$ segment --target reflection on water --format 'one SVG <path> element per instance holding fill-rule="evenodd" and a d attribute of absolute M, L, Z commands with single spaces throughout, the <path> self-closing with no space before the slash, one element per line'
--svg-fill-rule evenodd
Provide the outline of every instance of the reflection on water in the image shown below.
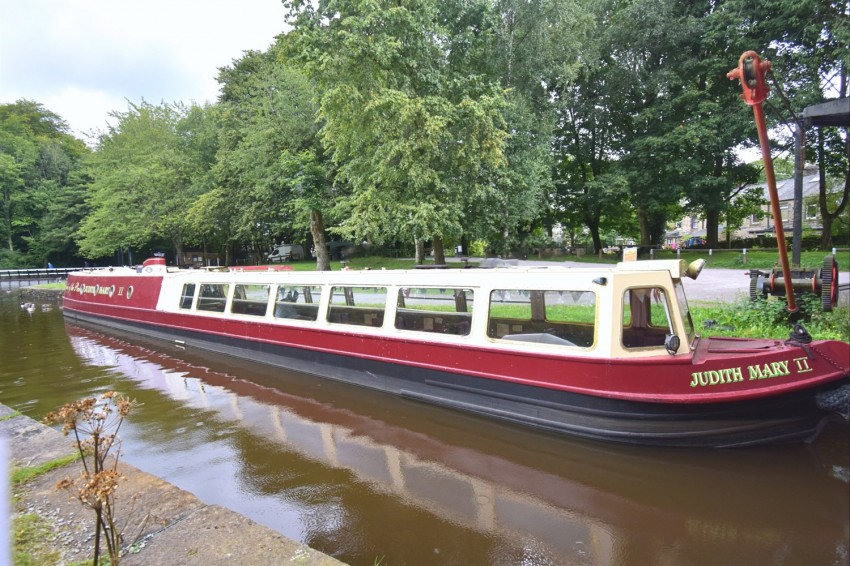
<path fill-rule="evenodd" d="M 123 432 L 125 460 L 192 492 L 206 502 L 228 506 L 284 534 L 354 564 L 490 564 L 540 564 L 735 563 L 820 564 L 847 563 L 850 532 L 848 427 L 833 425 L 815 445 L 726 451 L 690 451 L 610 446 L 555 437 L 333 383 L 222 358 L 197 355 L 134 338 L 120 340 L 67 324 L 54 312 L 26 314 L 0 306 L 0 356 L 0 401 L 37 418 L 68 399 L 114 388 L 142 402 Z"/>

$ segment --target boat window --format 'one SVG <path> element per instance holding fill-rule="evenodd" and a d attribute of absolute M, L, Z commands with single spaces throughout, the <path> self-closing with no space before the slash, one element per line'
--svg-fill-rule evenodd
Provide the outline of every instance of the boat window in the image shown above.
<path fill-rule="evenodd" d="M 193 303 L 196 286 L 196 283 L 187 283 L 183 285 L 183 290 L 181 295 L 180 304 L 180 309 L 191 309 Z"/>
<path fill-rule="evenodd" d="M 270 292 L 270 286 L 258 284 L 235 285 L 233 301 L 231 307 L 231 312 L 235 314 L 242 314 L 256 316 L 265 316 L 267 309 Z"/>
<path fill-rule="evenodd" d="M 327 322 L 365 326 L 379 327 L 383 325 L 387 291 L 385 287 L 365 287 L 341 286 L 332 288 Z"/>
<path fill-rule="evenodd" d="M 489 310 L 488 337 L 506 340 L 531 342 L 588 348 L 595 343 L 596 297 L 595 292 L 584 290 L 539 290 L 499 289 L 491 292 Z"/>
<path fill-rule="evenodd" d="M 625 291 L 623 301 L 623 327 L 622 342 L 624 347 L 629 348 L 664 347 L 666 335 L 673 333 L 670 314 L 670 306 L 664 288 L 654 287 L 652 288 L 633 288 Z"/>
<path fill-rule="evenodd" d="M 200 287 L 197 309 L 200 310 L 216 312 L 224 312 L 225 310 L 227 296 L 229 289 L 229 284 L 202 284 Z"/>
<path fill-rule="evenodd" d="M 282 285 L 278 287 L 275 304 L 274 315 L 276 318 L 280 318 L 315 321 L 318 317 L 318 304 L 321 294 L 321 287 L 317 286 L 303 285 Z"/>
<path fill-rule="evenodd" d="M 689 307 L 684 290 L 684 286 L 681 281 L 677 281 L 675 287 L 677 300 L 684 324 L 686 333 L 690 342 L 692 342 L 696 335 L 692 317 L 690 312 Z"/>
<path fill-rule="evenodd" d="M 468 335 L 471 327 L 471 319 L 473 304 L 473 293 L 472 289 L 450 288 L 400 288 L 398 295 L 398 306 L 395 324 L 396 329 L 450 334 L 457 335 Z"/>

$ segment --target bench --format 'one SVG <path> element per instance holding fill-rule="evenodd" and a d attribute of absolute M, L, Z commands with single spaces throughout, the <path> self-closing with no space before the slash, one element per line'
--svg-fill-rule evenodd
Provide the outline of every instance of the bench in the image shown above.
<path fill-rule="evenodd" d="M 488 336 L 500 339 L 564 345 L 585 348 L 593 345 L 595 337 L 593 324 L 569 323 L 560 323 L 549 321 L 535 321 L 524 319 L 490 318 L 488 325 Z"/>
<path fill-rule="evenodd" d="M 434 311 L 428 311 L 409 309 L 399 309 L 397 312 L 395 325 L 397 329 L 460 335 L 468 335 L 471 328 L 471 314 Z"/>

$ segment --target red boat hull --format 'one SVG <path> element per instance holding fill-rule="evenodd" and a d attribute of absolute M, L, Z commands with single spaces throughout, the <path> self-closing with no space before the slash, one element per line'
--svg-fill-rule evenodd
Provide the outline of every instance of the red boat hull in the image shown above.
<path fill-rule="evenodd" d="M 209 350 L 361 386 L 408 398 L 514 422 L 540 429 L 594 439 L 634 444 L 718 447 L 801 441 L 813 438 L 830 414 L 818 403 L 818 397 L 842 387 L 850 389 L 842 361 L 850 357 L 850 346 L 839 342 L 814 342 L 805 348 L 772 340 L 701 339 L 692 356 L 657 356 L 628 359 L 606 359 L 562 355 L 513 345 L 509 348 L 433 340 L 422 333 L 361 332 L 345 325 L 289 325 L 271 321 L 156 310 L 162 277 L 107 276 L 72 279 L 64 300 L 64 313 L 68 320 L 175 342 L 188 349 Z"/>

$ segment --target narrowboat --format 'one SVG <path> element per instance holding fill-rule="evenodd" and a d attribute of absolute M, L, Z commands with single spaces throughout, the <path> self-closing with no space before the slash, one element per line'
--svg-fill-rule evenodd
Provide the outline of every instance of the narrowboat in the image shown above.
<path fill-rule="evenodd" d="M 168 341 L 188 350 L 213 351 L 376 390 L 399 397 L 473 413 L 560 434 L 628 444 L 691 447 L 726 447 L 811 441 L 835 413 L 846 419 L 850 402 L 850 343 L 813 339 L 799 325 L 787 340 L 704 337 L 695 329 L 681 279 L 698 277 L 703 263 L 672 260 L 630 261 L 609 268 L 501 267 L 495 269 L 314 271 L 180 269 L 167 267 L 163 258 L 150 258 L 140 266 L 76 271 L 69 276 L 63 302 L 65 320 Z"/>

